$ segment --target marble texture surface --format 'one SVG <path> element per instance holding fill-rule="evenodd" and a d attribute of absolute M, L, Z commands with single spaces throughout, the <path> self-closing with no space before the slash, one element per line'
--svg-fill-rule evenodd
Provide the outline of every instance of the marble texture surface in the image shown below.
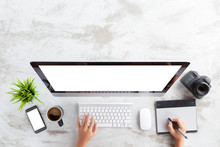
<path fill-rule="evenodd" d="M 210 93 L 203 99 L 197 100 L 198 132 L 194 133 L 188 134 L 189 138 L 186 142 L 184 146 L 199 147 L 215 147 L 220 146 L 220 71 L 220 0 L 150 0 L 146 1 L 128 0 L 98 0 L 94 1 L 88 0 L 31 0 L 0 0 L 0 109 L 0 147 L 46 147 L 50 146 L 57 147 L 63 146 L 72 147 L 75 145 L 77 137 L 77 127 L 76 123 L 77 115 L 77 103 L 86 101 L 93 102 L 134 102 L 134 120 L 132 129 L 116 129 L 100 128 L 96 136 L 89 142 L 88 147 L 108 147 L 112 146 L 119 147 L 141 147 L 146 146 L 169 147 L 174 145 L 174 141 L 170 135 L 157 135 L 154 120 L 150 131 L 142 131 L 139 129 L 138 112 L 140 108 L 146 107 L 151 109 L 152 119 L 155 120 L 154 102 L 158 100 L 194 98 L 182 84 L 178 80 L 168 92 L 162 97 L 53 97 L 33 70 L 29 64 L 30 61 L 146 61 L 190 61 L 191 64 L 187 70 L 196 70 L 201 74 L 209 76 L 212 80 L 212 88 Z M 40 134 L 34 134 L 23 110 L 22 113 L 18 111 L 19 104 L 10 104 L 10 96 L 6 92 L 10 90 L 11 83 L 16 81 L 16 77 L 22 80 L 33 76 L 40 92 L 39 98 L 46 104 L 43 105 L 35 101 L 41 111 L 47 125 L 48 129 Z M 63 119 L 65 125 L 61 128 L 56 124 L 51 123 L 46 120 L 45 113 L 49 107 L 58 104 L 64 108 L 65 114 Z M 25 109 L 32 106 L 28 104 Z"/>

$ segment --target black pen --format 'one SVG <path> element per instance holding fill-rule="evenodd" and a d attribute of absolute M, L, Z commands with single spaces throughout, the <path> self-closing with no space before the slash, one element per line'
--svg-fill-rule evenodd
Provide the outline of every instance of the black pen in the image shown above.
<path fill-rule="evenodd" d="M 171 123 L 172 121 L 172 123 L 175 129 L 176 128 L 187 140 L 188 138 L 182 131 L 178 126 L 177 124 L 176 126 L 176 122 L 175 124 L 169 117 L 168 119 Z"/>

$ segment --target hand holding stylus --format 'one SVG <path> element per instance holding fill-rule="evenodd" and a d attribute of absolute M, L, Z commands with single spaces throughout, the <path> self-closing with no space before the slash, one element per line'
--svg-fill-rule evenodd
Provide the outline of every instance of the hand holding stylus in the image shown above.
<path fill-rule="evenodd" d="M 185 134 L 187 129 L 187 126 L 185 122 L 182 118 L 177 118 L 179 119 L 172 119 L 172 121 L 172 122 L 171 122 L 169 122 L 168 127 L 170 133 L 176 140 L 176 142 L 175 147 L 183 147 L 184 145 L 184 140 L 185 138 L 178 129 L 174 129 L 173 124 L 174 123 L 171 123 L 173 122 L 178 123 L 177 124 L 182 132 L 183 133 Z"/>
<path fill-rule="evenodd" d="M 178 125 L 169 118 L 167 119 L 172 123 L 174 128 L 178 130 L 187 140 L 188 138 L 185 134 L 179 127 Z"/>

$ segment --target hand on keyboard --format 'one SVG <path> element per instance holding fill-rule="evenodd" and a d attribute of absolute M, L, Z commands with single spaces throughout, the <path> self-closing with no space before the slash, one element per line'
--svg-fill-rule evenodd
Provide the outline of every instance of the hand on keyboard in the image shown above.
<path fill-rule="evenodd" d="M 92 118 L 89 124 L 90 114 L 87 114 L 82 120 L 80 124 L 80 118 L 79 116 L 77 121 L 78 127 L 78 138 L 77 142 L 76 147 L 85 147 L 88 141 L 95 136 L 97 129 L 97 124 L 95 124 L 95 120 L 96 119 Z"/>

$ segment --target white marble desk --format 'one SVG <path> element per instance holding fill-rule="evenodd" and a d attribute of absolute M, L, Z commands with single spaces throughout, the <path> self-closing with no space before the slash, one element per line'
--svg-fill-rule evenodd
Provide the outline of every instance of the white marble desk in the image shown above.
<path fill-rule="evenodd" d="M 220 1 L 202 0 L 165 0 L 150 0 L 146 1 L 128 0 L 67 0 L 63 1 L 57 0 L 18 0 L 0 0 L 0 117 L 0 147 L 46 147 L 50 146 L 57 147 L 74 147 L 77 137 L 77 127 L 76 123 L 77 113 L 77 103 L 86 101 L 93 102 L 130 102 L 134 103 L 134 120 L 132 129 L 114 129 L 100 128 L 94 138 L 89 142 L 88 147 L 142 147 L 146 146 L 169 147 L 173 146 L 174 142 L 170 135 L 156 135 L 154 102 L 158 100 L 194 98 L 178 80 L 168 92 L 162 97 L 53 97 L 33 70 L 29 64 L 30 61 L 80 61 L 84 60 L 93 61 L 139 61 L 181 61 L 183 60 L 192 62 L 187 70 L 197 70 L 200 74 L 204 74 L 208 76 L 212 79 L 212 88 L 210 93 L 203 100 L 197 100 L 198 128 L 199 128 L 197 133 L 188 134 L 189 138 L 186 142 L 185 146 L 199 147 L 215 147 L 220 146 L 220 57 Z M 41 111 L 47 125 L 48 129 L 40 134 L 34 134 L 25 114 L 24 110 L 32 105 L 27 105 L 22 112 L 17 111 L 19 104 L 10 104 L 10 96 L 6 92 L 10 90 L 11 82 L 16 82 L 16 77 L 20 79 L 25 79 L 28 77 L 32 77 L 36 79 L 36 83 L 41 94 L 39 97 L 46 105 L 43 105 L 35 101 Z M 65 113 L 64 118 L 64 125 L 61 129 L 55 124 L 49 123 L 44 116 L 46 111 L 50 106 L 60 104 L 64 109 Z M 144 107 L 151 108 L 153 122 L 151 131 L 140 131 L 138 123 L 138 113 L 139 109 Z"/>

